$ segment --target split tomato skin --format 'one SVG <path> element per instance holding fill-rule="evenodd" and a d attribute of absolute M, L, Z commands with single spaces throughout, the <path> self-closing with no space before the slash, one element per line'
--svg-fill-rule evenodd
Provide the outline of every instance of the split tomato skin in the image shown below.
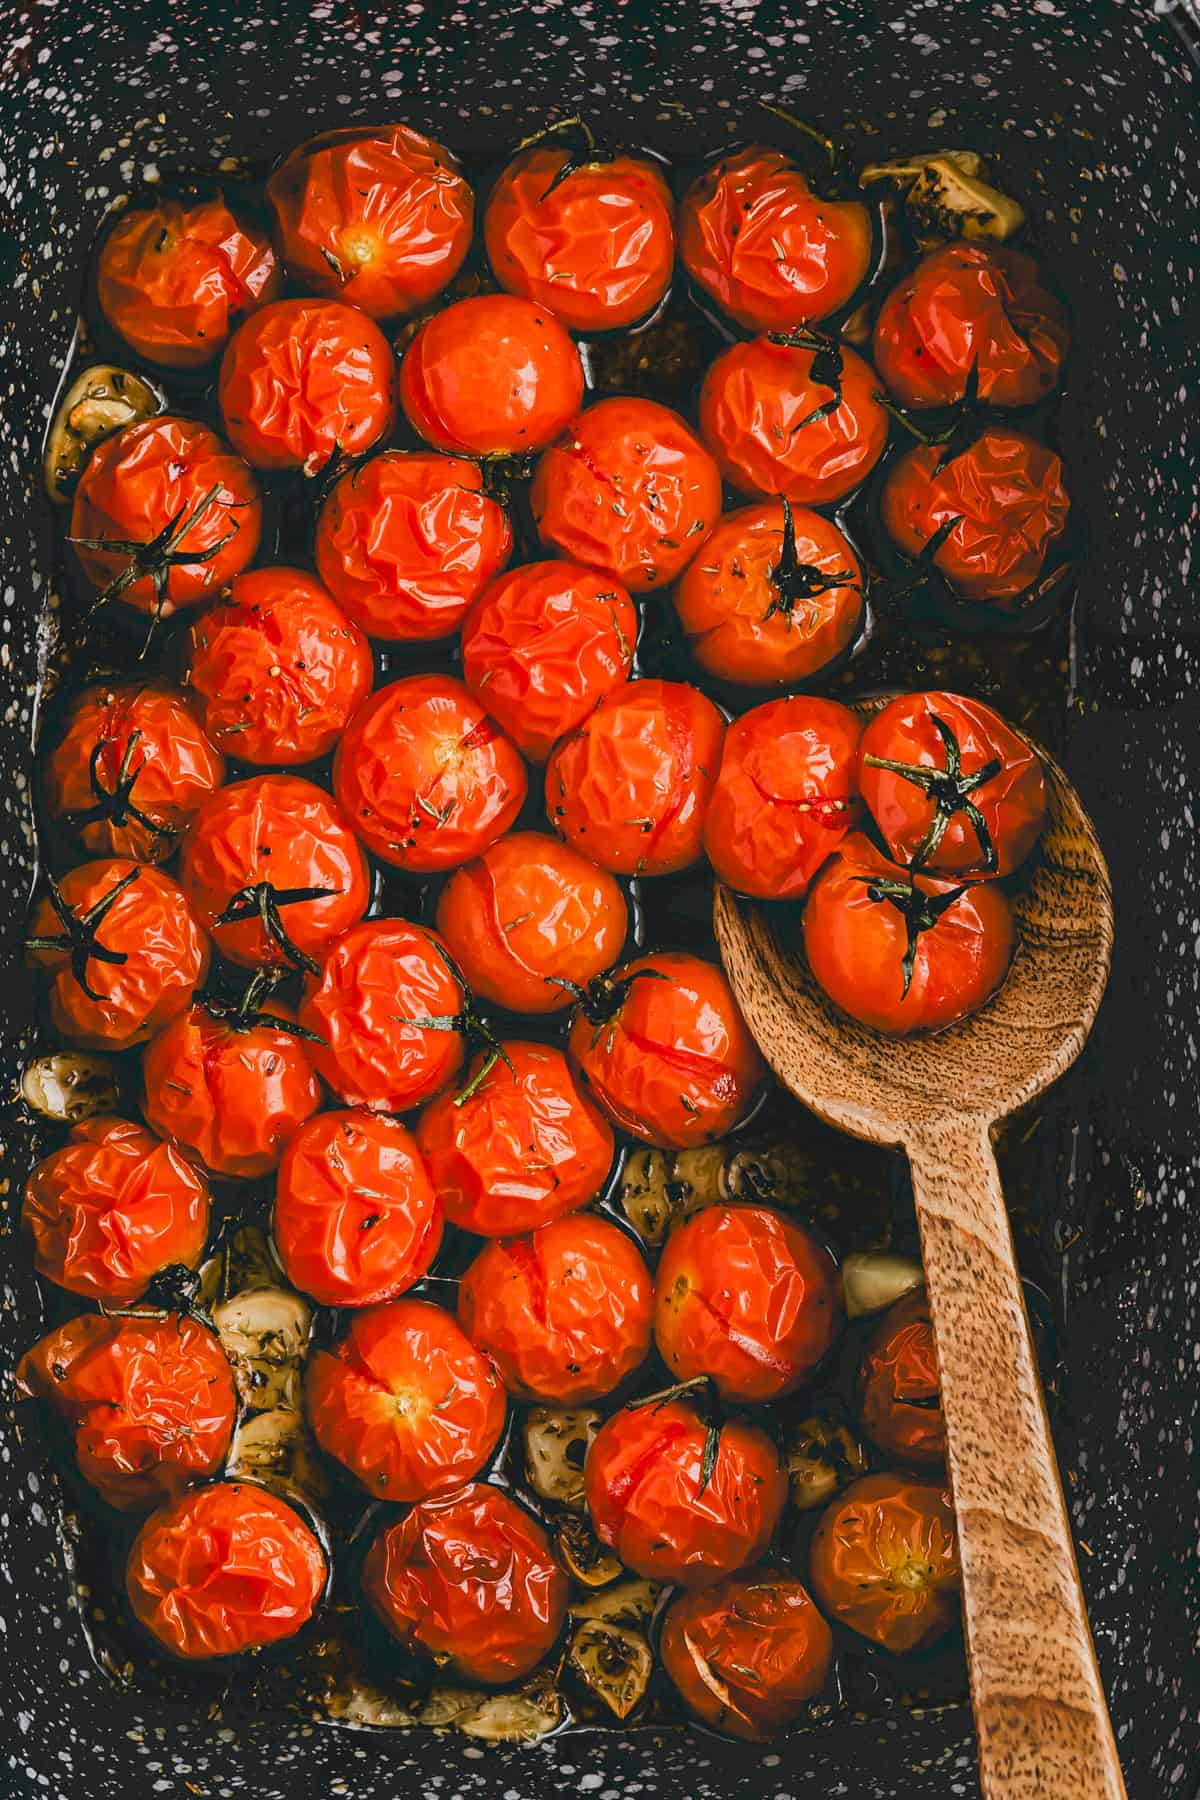
<path fill-rule="evenodd" d="M 928 1298 L 924 1291 L 916 1291 L 890 1308 L 867 1345 L 859 1371 L 859 1411 L 866 1434 L 888 1455 L 908 1464 L 936 1467 L 944 1462 L 946 1450 L 945 1422 L 940 1403 L 939 1377 Z"/>
<path fill-rule="evenodd" d="M 926 1647 L 947 1634 L 958 1619 L 961 1578 L 955 1520 L 950 1496 L 944 1485 L 893 1472 L 865 1476 L 846 1489 L 821 1516 L 810 1549 L 810 1578 L 814 1596 L 826 1615 L 898 1655 Z"/>
<path fill-rule="evenodd" d="M 426 321 L 409 344 L 399 374 L 401 404 L 412 430 L 440 451 L 477 456 L 525 454 L 551 443 L 580 409 L 584 391 L 583 367 L 572 339 L 548 308 L 509 294 L 484 294 L 456 302 Z"/>

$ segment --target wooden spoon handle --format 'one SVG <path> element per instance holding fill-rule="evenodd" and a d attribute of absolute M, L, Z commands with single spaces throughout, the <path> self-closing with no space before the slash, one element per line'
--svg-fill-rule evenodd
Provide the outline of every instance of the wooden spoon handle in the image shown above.
<path fill-rule="evenodd" d="M 983 1791 L 989 1800 L 1123 1800 L 1125 1789 L 1090 1633 L 988 1123 L 961 1117 L 933 1121 L 914 1132 L 906 1145 L 911 1163 L 948 1436 L 948 1461 L 960 1536 L 968 1655 Z"/>

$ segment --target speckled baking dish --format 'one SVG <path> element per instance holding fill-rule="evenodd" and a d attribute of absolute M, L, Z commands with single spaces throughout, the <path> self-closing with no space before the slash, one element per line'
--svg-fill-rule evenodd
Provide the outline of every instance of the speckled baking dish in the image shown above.
<path fill-rule="evenodd" d="M 657 4 L 367 4 L 176 0 L 176 4 L 0 4 L 0 257 L 5 295 L 0 371 L 6 452 L 0 460 L 0 527 L 5 547 L 0 636 L 0 859 L 5 943 L 17 938 L 33 869 L 28 807 L 31 743 L 52 561 L 38 468 L 45 409 L 72 334 L 86 249 L 111 198 L 160 168 L 210 166 L 228 154 L 260 160 L 315 128 L 397 114 L 460 145 L 499 149 L 554 111 L 581 109 L 664 152 L 690 155 L 744 133 L 758 97 L 874 132 L 873 150 L 959 142 L 996 157 L 1033 216 L 1043 253 L 1075 312 L 1076 352 L 1060 430 L 1090 540 L 1073 630 L 1063 635 L 1064 758 L 1098 824 L 1116 881 L 1119 955 L 1092 1047 L 1045 1115 L 1028 1231 L 1061 1313 L 1053 1394 L 1084 1581 L 1134 1800 L 1194 1794 L 1200 1774 L 1200 1680 L 1194 1655 L 1200 1564 L 1195 1443 L 1200 1407 L 1200 1213 L 1189 1191 L 1199 1165 L 1200 943 L 1195 773 L 1199 766 L 1200 628 L 1190 571 L 1196 553 L 1200 368 L 1200 84 L 1189 54 L 1190 1 L 922 0 L 877 6 L 841 0 L 657 0 Z M 310 1725 L 287 1715 L 215 1716 L 120 1689 L 89 1660 L 68 1574 L 57 1485 L 38 1437 L 6 1408 L 0 1421 L 0 1623 L 7 1688 L 0 1706 L 0 1796 L 138 1800 L 149 1794 L 391 1800 L 400 1793 L 534 1796 L 572 1789 L 608 1796 L 841 1793 L 855 1798 L 975 1793 L 968 1708 L 846 1714 L 768 1750 L 680 1730 L 568 1733 L 531 1750 L 487 1750 L 423 1732 L 376 1735 Z M 11 1235 L 4 1239 L 0 1363 L 6 1371 L 39 1328 L 39 1300 L 28 1264 Z M 31 996 L 15 970 L 5 981 L 5 1081 L 17 1073 Z M 29 1135 L 18 1119 L 8 1134 L 5 1197 L 14 1216 Z M 1006 669 L 1006 698 L 1019 697 L 1020 656 Z"/>

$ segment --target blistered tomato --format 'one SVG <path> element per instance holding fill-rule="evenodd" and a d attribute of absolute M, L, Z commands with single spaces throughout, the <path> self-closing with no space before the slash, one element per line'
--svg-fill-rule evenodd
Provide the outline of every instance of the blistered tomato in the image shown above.
<path fill-rule="evenodd" d="M 463 300 L 437 313 L 421 327 L 405 353 L 400 376 L 401 403 L 412 429 L 438 449 L 478 456 L 520 454 L 541 448 L 555 439 L 580 408 L 584 388 L 583 368 L 575 344 L 547 307 L 510 295 L 486 294 Z"/>
<path fill-rule="evenodd" d="M 961 1577 L 955 1522 L 950 1496 L 942 1483 L 924 1482 L 898 1474 L 885 1473 L 867 1476 L 854 1483 L 823 1513 L 810 1547 L 810 1573 L 814 1596 L 826 1614 L 892 1652 L 902 1653 L 928 1646 L 950 1630 L 958 1618 Z"/>
<path fill-rule="evenodd" d="M 659 1648 L 665 1670 L 690 1711 L 713 1728 L 753 1741 L 767 1740 L 795 1723 L 824 1685 L 830 1669 L 833 1648 L 831 1632 L 804 1586 L 786 1570 L 763 1567 L 748 1575 L 735 1576 L 711 1588 L 680 1594 L 665 1612 Z"/>
<path fill-rule="evenodd" d="M 888 1311 L 869 1342 L 863 1356 L 859 1377 L 859 1409 L 866 1434 L 886 1453 L 910 1464 L 936 1465 L 944 1461 L 946 1448 L 945 1422 L 940 1403 L 939 1377 L 928 1299 L 922 1290 L 905 1297 Z"/>

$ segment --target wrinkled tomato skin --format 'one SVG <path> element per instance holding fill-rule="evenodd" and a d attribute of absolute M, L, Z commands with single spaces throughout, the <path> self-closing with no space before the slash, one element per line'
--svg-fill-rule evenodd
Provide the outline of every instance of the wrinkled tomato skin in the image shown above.
<path fill-rule="evenodd" d="M 69 537 L 85 576 L 94 588 L 103 590 L 124 572 L 130 559 L 127 553 L 89 547 L 78 540 L 119 540 L 147 544 L 173 525 L 195 517 L 171 554 L 214 552 L 209 558 L 170 566 L 161 611 L 164 617 L 214 596 L 252 561 L 259 547 L 263 511 L 257 482 L 247 463 L 205 424 L 164 414 L 129 426 L 102 441 L 90 455 L 74 494 Z M 155 614 L 159 607 L 150 574 L 138 576 L 120 595 L 121 603 L 141 613 Z M 213 500 L 200 510 L 213 488 Z"/>
<path fill-rule="evenodd" d="M 323 1111 L 301 1127 L 289 1141 L 279 1169 L 274 1207 L 274 1243 L 290 1284 L 322 1305 L 362 1307 L 393 1300 L 427 1273 L 437 1254 L 444 1232 L 441 1208 L 413 1137 L 395 1119 L 361 1110 Z"/>
<path fill-rule="evenodd" d="M 993 883 L 975 883 L 943 913 L 934 927 L 919 934 L 909 992 L 904 996 L 902 967 L 907 935 L 901 913 L 888 901 L 871 899 L 871 879 L 907 880 L 908 872 L 882 858 L 863 833 L 849 835 L 813 883 L 803 918 L 804 943 L 812 973 L 831 1000 L 854 1019 L 889 1036 L 939 1031 L 979 1010 L 1000 986 L 1008 972 L 1017 939 L 1008 897 Z M 915 877 L 917 890 L 932 897 L 947 893 L 955 884 L 945 878 Z"/>
<path fill-rule="evenodd" d="M 630 1238 L 614 1224 L 584 1213 L 558 1219 L 527 1236 L 493 1241 L 478 1255 L 459 1284 L 459 1320 L 469 1339 L 492 1359 L 510 1393 L 518 1400 L 581 1404 L 610 1394 L 645 1360 L 651 1340 L 652 1282 L 643 1260 Z"/>
<path fill-rule="evenodd" d="M 552 553 L 610 574 L 633 593 L 656 589 L 676 579 L 703 543 L 721 511 L 721 478 L 716 463 L 682 418 L 670 409 L 649 400 L 617 397 L 589 406 L 572 424 L 559 443 L 546 450 L 537 463 L 530 492 L 532 513 L 541 541 Z"/>
<path fill-rule="evenodd" d="M 436 640 L 458 629 L 473 601 L 508 562 L 513 546 L 512 529 L 503 505 L 483 492 L 483 474 L 476 463 L 428 452 L 388 452 L 341 476 L 324 504 L 318 518 L 315 555 L 320 577 L 348 616 L 373 639 L 390 642 Z"/>
<path fill-rule="evenodd" d="M 356 306 L 378 320 L 409 314 L 433 298 L 456 275 L 470 246 L 475 199 L 453 156 L 441 144 L 402 124 L 371 131 L 331 132 L 295 149 L 271 175 L 266 188 L 281 252 L 290 273 L 306 289 Z"/>
<path fill-rule="evenodd" d="M 327 1582 L 327 1564 L 319 1541 L 295 1509 L 270 1492 L 249 1483 L 229 1481 L 210 1484 L 155 1512 L 144 1524 L 132 1548 L 126 1568 L 125 1590 L 137 1622 L 171 1655 L 188 1661 L 237 1655 L 294 1636 L 316 1611 Z"/>
<path fill-rule="evenodd" d="M 624 965 L 610 978 L 624 997 L 606 1020 L 595 1024 L 581 1007 L 573 1014 L 568 1043 L 570 1057 L 589 1091 L 613 1123 L 640 1140 L 667 1149 L 691 1149 L 727 1135 L 754 1109 L 765 1077 L 765 1067 L 720 967 L 687 953 L 655 953 Z"/>
<path fill-rule="evenodd" d="M 101 1303 L 120 1305 L 140 1299 L 156 1274 L 172 1265 L 198 1266 L 208 1237 L 210 1189 L 202 1176 L 178 1150 L 135 1123 L 109 1116 L 95 1116 L 75 1126 L 65 1145 L 40 1161 L 31 1172 L 25 1190 L 21 1224 L 32 1240 L 34 1263 L 39 1273 L 58 1286 Z"/>
<path fill-rule="evenodd" d="M 189 207 L 167 198 L 149 210 L 133 209 L 123 212 L 101 246 L 96 273 L 97 298 L 109 324 L 143 359 L 174 369 L 195 369 L 217 358 L 241 317 L 277 296 L 283 281 L 270 242 L 262 233 L 241 222 L 219 197 Z"/>
<path fill-rule="evenodd" d="M 421 327 L 405 352 L 400 375 L 401 405 L 412 429 L 438 450 L 476 456 L 518 454 L 538 450 L 554 440 L 578 411 L 583 399 L 584 377 L 579 354 L 569 335 L 547 307 L 507 294 L 486 294 L 464 299 L 436 314 Z"/>
<path fill-rule="evenodd" d="M 53 1330 L 22 1357 L 15 1379 L 18 1396 L 44 1398 L 71 1428 L 79 1473 L 106 1503 L 120 1511 L 142 1511 L 179 1495 L 193 1482 L 215 1474 L 225 1458 L 236 1419 L 236 1395 L 231 1368 L 214 1332 L 192 1318 L 169 1314 L 158 1318 L 81 1316 Z"/>
<path fill-rule="evenodd" d="M 826 1683 L 833 1656 L 832 1634 L 805 1587 L 786 1570 L 763 1567 L 748 1575 L 736 1575 L 713 1587 L 678 1595 L 665 1614 L 658 1647 L 666 1672 L 690 1712 L 713 1728 L 753 1742 L 767 1741 L 798 1721 Z"/>
<path fill-rule="evenodd" d="M 462 636 L 463 675 L 468 688 L 530 761 L 544 764 L 557 740 L 582 722 L 606 694 L 629 678 L 638 628 L 637 611 L 628 593 L 612 578 L 567 561 L 546 561 L 519 566 L 489 586 L 475 603 L 464 624 Z"/>
<path fill-rule="evenodd" d="M 661 1356 L 680 1382 L 708 1375 L 724 1398 L 750 1403 L 768 1402 L 799 1387 L 826 1355 L 838 1335 L 842 1313 L 838 1270 L 830 1253 L 808 1232 L 767 1207 L 706 1207 L 670 1233 L 655 1277 L 655 1338 Z"/>
<path fill-rule="evenodd" d="M 511 1040 L 503 1043 L 508 1062 L 498 1060 L 461 1104 L 445 1093 L 424 1111 L 417 1128 L 417 1141 L 448 1220 L 484 1238 L 510 1236 L 530 1231 L 589 1204 L 601 1192 L 613 1163 L 613 1134 L 597 1109 L 577 1086 L 563 1054 L 552 1046 Z M 473 1063 L 469 1074 L 472 1081 L 482 1068 L 482 1056 Z"/>
<path fill-rule="evenodd" d="M 908 1464 L 936 1467 L 944 1462 L 946 1446 L 945 1423 L 940 1402 L 939 1376 L 928 1299 L 922 1290 L 906 1297 L 890 1309 L 865 1348 L 859 1375 L 859 1410 L 865 1432 L 882 1451 Z"/>
<path fill-rule="evenodd" d="M 47 759 L 45 775 L 46 804 L 51 817 L 73 827 L 83 847 L 94 857 L 117 856 L 145 863 L 163 862 L 175 852 L 179 837 L 205 799 L 223 783 L 226 762 L 201 725 L 198 703 L 189 695 L 161 683 L 100 684 L 82 691 L 71 705 L 64 734 Z M 149 825 L 126 811 L 123 819 L 100 817 L 84 823 L 79 819 L 98 805 L 92 777 L 93 757 L 96 783 L 106 796 L 117 793 L 124 768 L 133 781 L 128 791 L 130 803 Z"/>
<path fill-rule="evenodd" d="M 638 678 L 613 689 L 574 732 L 557 744 L 547 766 L 544 788 L 546 812 L 561 837 L 614 873 L 651 876 L 675 873 L 697 861 L 702 854 L 704 817 L 719 765 L 725 726 L 721 713 L 699 689 L 683 683 Z"/>
<path fill-rule="evenodd" d="M 810 1550 L 810 1580 L 814 1595 L 825 1614 L 895 1654 L 927 1647 L 951 1629 L 958 1618 L 961 1580 L 955 1521 L 950 1495 L 945 1485 L 890 1472 L 866 1476 L 846 1489 L 821 1517 Z"/>
<path fill-rule="evenodd" d="M 230 340 L 220 366 L 219 401 L 227 433 L 240 454 L 257 469 L 319 471 L 336 454 L 350 458 L 362 455 L 391 431 L 397 412 L 397 381 L 395 361 L 388 339 L 364 312 L 336 301 L 290 299 L 273 302 L 247 318 Z"/>
<path fill-rule="evenodd" d="M 770 701 L 743 714 L 726 731 L 720 768 L 705 817 L 704 848 L 717 877 L 738 892 L 769 900 L 800 900 L 820 868 L 862 816 L 857 767 L 862 724 L 853 712 L 833 701 L 806 695 Z"/>
<path fill-rule="evenodd" d="M 585 1466 L 585 1498 L 596 1534 L 631 1571 L 645 1578 L 692 1588 L 711 1586 L 763 1556 L 781 1516 L 787 1492 L 787 1479 L 770 1438 L 759 1427 L 732 1420 L 721 1427 L 718 1454 L 709 1480 L 702 1485 L 706 1426 L 693 1407 L 679 1399 L 662 1403 L 627 1406 L 607 1420 L 592 1443 Z"/>
<path fill-rule="evenodd" d="M 742 508 L 722 518 L 674 591 L 674 605 L 697 662 L 712 676 L 750 686 L 782 686 L 810 680 L 848 651 L 860 632 L 863 609 L 863 572 L 856 554 L 839 526 L 807 508 L 792 509 L 797 562 L 821 571 L 823 578 L 843 578 L 823 592 L 788 605 L 774 584 L 772 573 L 780 567 L 786 518 L 781 503 Z"/>
<path fill-rule="evenodd" d="M 684 196 L 679 214 L 680 254 L 689 275 L 702 294 L 744 330 L 755 333 L 786 330 L 822 319 L 846 306 L 867 276 L 873 243 L 870 213 L 862 202 L 827 200 L 814 193 L 802 171 L 782 151 L 752 144 L 725 157 L 695 181 Z"/>
<path fill-rule="evenodd" d="M 224 601 L 192 626 L 190 684 L 203 699 L 206 729 L 221 749 L 245 762 L 280 766 L 305 763 L 328 753 L 373 684 L 373 660 L 364 635 L 345 616 L 322 585 L 300 569 L 279 566 L 249 571 L 236 578 Z"/>
<path fill-rule="evenodd" d="M 489 197 L 484 220 L 485 245 L 495 277 L 504 288 L 552 311 L 569 330 L 587 333 L 612 330 L 635 324 L 653 312 L 667 290 L 673 272 L 675 249 L 672 195 L 659 169 L 648 159 L 623 155 L 589 163 L 562 174 L 573 153 L 559 146 L 541 146 L 522 153 L 503 171 Z"/>
<path fill-rule="evenodd" d="M 498 1443 L 506 1418 L 506 1396 L 492 1362 L 469 1342 L 452 1316 L 430 1302 L 404 1299 L 355 1313 L 345 1337 L 331 1350 L 314 1349 L 307 1362 L 304 1401 L 317 1442 L 378 1498 L 410 1503 L 455 1491 L 479 1471 Z"/>
<path fill-rule="evenodd" d="M 1021 251 L 954 243 L 928 254 L 885 298 L 876 322 L 873 343 L 874 363 L 895 399 L 916 408 L 946 406 L 964 399 L 972 366 L 978 364 L 978 399 L 996 407 L 1025 407 L 1044 399 L 1056 387 L 1071 335 L 1062 304 L 1042 286 L 1036 262 Z"/>
<path fill-rule="evenodd" d="M 527 774 L 517 750 L 461 682 L 439 675 L 406 676 L 376 692 L 356 713 L 338 745 L 333 776 L 335 793 L 359 837 L 381 859 L 411 873 L 431 873 L 453 868 L 480 853 L 512 825 L 527 795 Z"/>

